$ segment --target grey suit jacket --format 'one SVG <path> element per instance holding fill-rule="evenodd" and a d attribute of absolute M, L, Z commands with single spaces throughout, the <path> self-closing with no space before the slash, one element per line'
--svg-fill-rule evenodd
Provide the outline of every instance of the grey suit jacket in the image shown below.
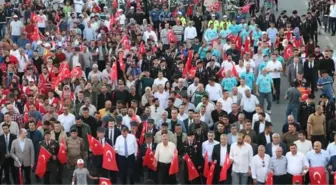
<path fill-rule="evenodd" d="M 287 78 L 289 82 L 290 86 L 291 84 L 296 77 L 295 73 L 296 74 L 295 70 L 294 65 L 293 63 L 289 65 L 287 69 Z M 297 66 L 298 70 L 297 68 L 298 73 L 302 73 L 304 72 L 304 68 L 302 64 L 300 63 L 298 63 L 298 68 Z"/>
<path fill-rule="evenodd" d="M 34 165 L 34 155 L 35 155 L 34 151 L 34 147 L 31 139 L 27 138 L 25 138 L 24 145 L 24 150 L 22 151 L 20 147 L 20 139 L 18 138 L 13 141 L 10 153 L 12 158 L 15 160 L 14 164 L 16 167 L 20 167 L 19 166 L 18 160 L 20 162 L 22 166 L 27 167 L 33 165 Z"/>

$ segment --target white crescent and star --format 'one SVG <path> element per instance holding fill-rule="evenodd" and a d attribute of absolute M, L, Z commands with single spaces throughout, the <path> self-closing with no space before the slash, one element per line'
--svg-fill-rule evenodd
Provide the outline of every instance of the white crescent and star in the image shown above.
<path fill-rule="evenodd" d="M 112 153 L 109 149 L 106 153 L 106 156 L 108 156 L 108 161 L 110 162 L 112 159 L 113 158 Z"/>
<path fill-rule="evenodd" d="M 321 182 L 321 178 L 322 180 L 321 175 L 319 172 L 315 172 L 313 175 L 313 177 L 317 182 L 319 185 Z M 318 180 L 316 177 L 317 175 L 319 178 Z"/>

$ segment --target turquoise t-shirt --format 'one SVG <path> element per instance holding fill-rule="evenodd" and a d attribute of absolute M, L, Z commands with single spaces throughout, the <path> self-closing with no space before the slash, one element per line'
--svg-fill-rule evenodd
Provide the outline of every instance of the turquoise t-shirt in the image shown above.
<path fill-rule="evenodd" d="M 261 74 L 262 70 L 266 67 L 267 63 L 264 61 L 260 63 L 258 67 L 258 74 Z"/>
<path fill-rule="evenodd" d="M 200 57 L 200 58 L 202 61 L 205 57 L 206 59 L 206 54 L 209 48 L 207 47 L 203 48 L 205 47 L 200 47 L 198 51 L 198 53 Z"/>
<path fill-rule="evenodd" d="M 240 78 L 245 80 L 247 86 L 250 87 L 251 90 L 253 90 L 253 84 L 255 80 L 255 76 L 254 76 L 253 72 L 243 72 L 240 74 Z"/>
<path fill-rule="evenodd" d="M 230 92 L 231 92 L 234 87 L 238 84 L 237 81 L 236 77 L 230 77 L 228 78 L 224 78 L 221 83 L 221 84 L 225 91 L 226 90 Z"/>
<path fill-rule="evenodd" d="M 283 64 L 285 63 L 285 61 L 283 57 L 279 55 L 279 57 L 278 55 L 276 59 Z"/>
<path fill-rule="evenodd" d="M 272 78 L 269 74 L 265 75 L 259 75 L 257 79 L 256 84 L 258 86 L 259 92 L 264 93 L 270 93 L 272 90 L 273 79 Z"/>

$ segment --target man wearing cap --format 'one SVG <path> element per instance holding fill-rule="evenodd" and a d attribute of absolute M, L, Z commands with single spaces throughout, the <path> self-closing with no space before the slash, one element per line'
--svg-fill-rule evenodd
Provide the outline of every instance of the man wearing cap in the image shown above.
<path fill-rule="evenodd" d="M 24 27 L 23 23 L 19 20 L 18 21 L 18 17 L 19 16 L 15 15 L 14 14 L 13 19 L 10 23 L 9 32 L 11 35 L 11 39 L 14 43 L 18 43 L 17 42 L 19 38 L 22 33 L 23 27 Z"/>
<path fill-rule="evenodd" d="M 195 140 L 195 136 L 193 131 L 189 131 L 187 135 L 187 139 L 184 143 L 183 145 L 184 149 L 184 154 L 188 154 L 190 158 L 196 169 L 200 172 L 202 168 L 203 162 L 202 152 L 201 143 Z M 184 166 L 185 164 L 184 171 L 184 179 L 186 184 L 201 184 L 201 179 L 199 179 L 203 177 L 199 177 L 191 181 L 188 180 L 188 172 L 187 161 L 185 159 Z"/>
<path fill-rule="evenodd" d="M 44 140 L 40 142 L 40 146 L 45 148 L 52 156 L 47 163 L 47 170 L 44 176 L 44 184 L 56 184 L 57 182 L 57 180 L 56 179 L 60 177 L 54 174 L 56 174 L 57 173 L 58 169 L 58 164 L 57 157 L 59 149 L 59 145 L 57 141 L 52 139 L 51 140 L 51 135 L 50 131 L 46 131 L 44 134 Z"/>
<path fill-rule="evenodd" d="M 71 173 L 72 173 L 75 168 L 76 163 L 78 159 L 87 159 L 88 156 L 87 151 L 88 151 L 85 147 L 85 143 L 83 139 L 79 137 L 78 136 L 78 132 L 77 128 L 73 127 L 70 131 L 71 134 L 70 137 L 68 137 L 66 141 L 67 155 L 68 160 L 67 161 L 67 165 Z"/>
<path fill-rule="evenodd" d="M 153 142 L 153 134 L 147 132 L 145 135 L 145 143 L 143 143 L 140 147 L 140 152 L 141 160 L 140 158 L 141 162 L 144 157 L 148 148 L 153 152 L 155 153 L 155 151 L 157 144 Z M 152 170 L 152 169 L 145 167 L 144 168 L 144 179 L 150 179 L 154 181 L 154 182 L 158 182 L 157 176 L 157 172 Z"/>

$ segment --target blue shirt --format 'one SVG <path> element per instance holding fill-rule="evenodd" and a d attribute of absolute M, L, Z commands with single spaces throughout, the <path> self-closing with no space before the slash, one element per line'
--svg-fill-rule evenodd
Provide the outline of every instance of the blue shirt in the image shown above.
<path fill-rule="evenodd" d="M 205 39 L 207 42 L 211 42 L 213 40 L 218 38 L 218 34 L 216 30 L 214 29 L 207 29 L 204 35 Z"/>
<path fill-rule="evenodd" d="M 264 61 L 260 63 L 258 67 L 258 72 L 260 75 L 262 71 L 266 66 L 268 64 Z"/>
<path fill-rule="evenodd" d="M 253 84 L 255 80 L 255 76 L 254 76 L 253 72 L 245 72 L 247 71 L 243 72 L 240 74 L 240 78 L 244 79 L 246 83 L 246 85 L 250 87 L 251 90 L 253 90 Z"/>
<path fill-rule="evenodd" d="M 262 37 L 262 32 L 259 30 L 258 32 L 257 30 L 253 32 L 253 44 L 254 46 L 258 46 L 260 38 Z"/>
<path fill-rule="evenodd" d="M 239 25 L 235 24 L 236 25 L 231 24 L 228 28 L 232 34 L 233 33 L 235 35 L 239 35 L 237 34 L 241 31 L 241 27 Z"/>
<path fill-rule="evenodd" d="M 151 11 L 150 12 L 150 17 L 151 17 L 153 22 L 155 22 L 159 21 L 159 17 L 161 12 L 159 11 L 161 10 L 155 10 L 157 11 L 153 10 Z"/>
<path fill-rule="evenodd" d="M 257 79 L 256 84 L 258 87 L 259 92 L 262 93 L 270 93 L 272 90 L 272 86 L 273 82 L 272 78 L 269 74 L 265 75 L 261 75 L 263 74 L 259 75 Z"/>
<path fill-rule="evenodd" d="M 205 57 L 206 59 L 206 52 L 207 52 L 209 48 L 207 47 L 203 48 L 205 47 L 200 47 L 198 51 L 198 53 L 200 57 L 200 58 L 202 61 Z"/>
<path fill-rule="evenodd" d="M 333 82 L 332 77 L 328 76 L 327 78 L 320 77 L 318 80 L 317 84 L 318 86 L 322 86 L 322 90 L 321 88 L 322 93 L 326 95 L 328 97 L 329 101 L 332 101 L 334 96 L 333 93 L 333 88 L 332 86 Z"/>
<path fill-rule="evenodd" d="M 315 150 L 312 150 L 307 153 L 307 159 L 309 163 L 309 167 L 327 167 L 328 162 L 329 158 L 328 152 L 322 149 L 320 153 L 316 153 Z"/>
<path fill-rule="evenodd" d="M 237 81 L 236 77 L 230 77 L 228 78 L 224 78 L 221 83 L 221 84 L 225 91 L 226 90 L 230 92 L 231 92 L 234 87 L 238 84 Z"/>

